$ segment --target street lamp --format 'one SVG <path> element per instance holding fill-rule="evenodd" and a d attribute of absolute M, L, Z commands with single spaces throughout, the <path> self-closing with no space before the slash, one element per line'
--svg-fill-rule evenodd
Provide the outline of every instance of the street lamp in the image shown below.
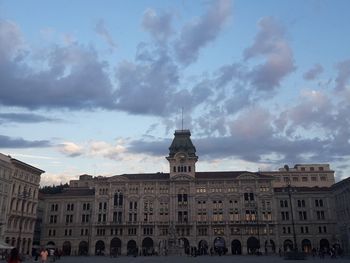
<path fill-rule="evenodd" d="M 23 251 L 23 247 L 21 247 L 21 239 L 23 223 L 24 211 L 24 207 L 26 199 L 29 198 L 31 193 L 26 190 L 26 188 L 24 188 L 23 192 L 18 194 L 18 199 L 19 197 L 22 201 L 21 212 L 21 214 L 19 222 L 19 233 L 17 243 L 17 248 L 20 253 L 22 248 Z"/>
<path fill-rule="evenodd" d="M 290 205 L 291 217 L 292 222 L 293 238 L 294 243 L 292 252 L 287 253 L 286 259 L 294 259 L 296 260 L 305 259 L 305 253 L 301 252 L 298 251 L 297 243 L 296 239 L 296 235 L 294 218 L 292 200 L 292 192 L 296 192 L 295 191 L 292 187 L 289 180 L 287 187 L 286 188 L 286 189 L 288 193 L 289 201 Z"/>
<path fill-rule="evenodd" d="M 292 203 L 292 199 L 291 197 L 293 190 L 289 181 L 287 187 L 287 190 L 289 198 L 290 208 L 292 224 L 293 236 L 293 243 L 294 241 L 293 247 L 295 252 L 297 252 L 298 251 L 296 237 L 295 225 L 294 218 L 293 208 Z"/>

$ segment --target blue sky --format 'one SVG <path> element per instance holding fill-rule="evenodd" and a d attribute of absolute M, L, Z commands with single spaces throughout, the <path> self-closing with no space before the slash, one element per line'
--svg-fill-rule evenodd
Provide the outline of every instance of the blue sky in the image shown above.
<path fill-rule="evenodd" d="M 167 156 L 174 130 L 181 128 L 181 108 L 184 108 L 184 128 L 190 128 L 199 159 L 197 170 L 256 170 L 276 169 L 286 164 L 328 162 L 336 172 L 337 180 L 348 176 L 350 171 L 350 62 L 349 1 L 228 1 L 13 1 L 2 1 L 0 3 L 0 151 L 36 166 L 46 171 L 42 178 L 42 184 L 63 183 L 84 173 L 96 175 L 111 175 L 130 173 L 168 171 Z"/>

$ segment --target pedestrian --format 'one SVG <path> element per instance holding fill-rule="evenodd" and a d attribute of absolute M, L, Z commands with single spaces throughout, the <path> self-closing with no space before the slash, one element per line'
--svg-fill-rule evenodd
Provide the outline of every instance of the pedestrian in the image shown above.
<path fill-rule="evenodd" d="M 10 263 L 21 263 L 19 253 L 17 249 L 18 248 L 13 248 L 11 251 L 9 258 L 7 262 Z"/>
<path fill-rule="evenodd" d="M 41 259 L 41 263 L 46 263 L 47 262 L 48 254 L 47 250 L 43 249 L 40 254 Z"/>

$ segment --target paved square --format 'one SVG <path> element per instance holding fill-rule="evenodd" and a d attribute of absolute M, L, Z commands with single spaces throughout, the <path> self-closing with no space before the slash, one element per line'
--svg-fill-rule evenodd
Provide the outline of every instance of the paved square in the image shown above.
<path fill-rule="evenodd" d="M 329 263 L 341 263 L 343 262 L 350 263 L 349 258 L 342 258 L 332 259 L 328 257 L 324 259 L 316 258 L 311 257 L 304 261 L 298 260 L 284 260 L 283 258 L 276 256 L 221 256 L 223 257 L 215 256 L 201 256 L 197 257 L 179 256 L 169 256 L 167 257 L 163 256 L 141 257 L 129 257 L 123 256 L 115 258 L 112 258 L 108 256 L 96 257 L 98 256 L 84 257 L 75 257 L 64 257 L 54 263 L 99 263 L 97 262 L 106 263 L 172 263 L 236 263 L 247 263 L 270 262 L 277 263 L 282 262 L 286 263 L 295 262 L 307 262 L 314 263 L 318 262 Z"/>

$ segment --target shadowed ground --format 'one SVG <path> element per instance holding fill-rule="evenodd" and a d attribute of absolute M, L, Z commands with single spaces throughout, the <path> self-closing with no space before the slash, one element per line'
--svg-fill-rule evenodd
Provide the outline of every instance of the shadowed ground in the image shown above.
<path fill-rule="evenodd" d="M 99 263 L 97 262 L 106 263 L 112 262 L 119 263 L 236 263 L 253 263 L 257 262 L 261 263 L 270 262 L 276 263 L 281 262 L 287 263 L 296 262 L 319 262 L 328 263 L 332 262 L 337 263 L 350 263 L 349 258 L 342 258 L 332 259 L 328 257 L 324 259 L 316 258 L 311 257 L 304 261 L 298 260 L 284 260 L 283 258 L 276 256 L 221 256 L 223 257 L 215 256 L 201 256 L 197 257 L 177 256 L 170 256 L 166 257 L 162 256 L 142 257 L 128 257 L 124 256 L 113 258 L 107 256 L 103 256 L 77 257 L 72 256 L 70 257 L 64 257 L 54 263 Z"/>

